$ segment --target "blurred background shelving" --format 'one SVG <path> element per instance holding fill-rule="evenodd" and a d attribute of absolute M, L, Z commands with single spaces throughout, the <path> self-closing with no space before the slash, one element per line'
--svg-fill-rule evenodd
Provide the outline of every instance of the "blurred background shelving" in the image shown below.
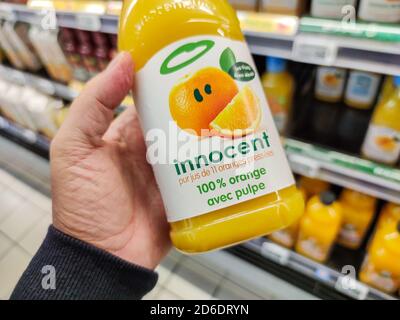
<path fill-rule="evenodd" d="M 318 83 L 318 71 L 321 66 L 354 70 L 379 74 L 378 93 L 384 90 L 383 76 L 400 76 L 400 17 L 398 23 L 383 23 L 315 17 L 310 10 L 305 9 L 290 15 L 248 10 L 257 1 L 248 1 L 245 8 L 239 7 L 238 17 L 260 74 L 268 73 L 266 57 L 273 57 L 287 60 L 287 68 L 296 80 L 293 105 L 288 127 L 283 134 L 283 142 L 292 169 L 297 175 L 327 182 L 336 195 L 340 195 L 343 189 L 350 189 L 378 199 L 375 216 L 359 249 L 353 250 L 335 245 L 329 259 L 323 263 L 314 261 L 267 239 L 257 239 L 227 251 L 320 298 L 357 299 L 398 299 L 396 292 L 390 295 L 357 280 L 368 247 L 367 240 L 373 237 L 377 214 L 387 201 L 400 206 L 400 171 L 398 162 L 394 165 L 387 165 L 363 158 L 360 152 L 373 112 L 373 107 L 362 110 L 351 108 L 342 100 L 332 103 L 323 102 L 314 96 L 314 89 Z M 54 77 L 56 73 L 45 60 L 39 68 L 19 67 L 9 59 L 5 59 L 0 67 L 0 96 L 2 82 L 11 87 L 33 89 L 41 98 L 45 97 L 48 106 L 56 105 L 51 116 L 58 119 L 50 131 L 26 120 L 26 117 L 34 119 L 37 109 L 29 107 L 28 115 L 23 117 L 7 114 L 0 115 L 0 134 L 48 159 L 50 141 L 67 114 L 68 106 L 78 95 L 84 83 L 91 77 L 102 70 L 116 51 L 116 36 L 118 29 L 118 14 L 121 8 L 121 1 L 29 1 L 28 5 L 0 2 L 0 19 L 3 26 L 7 23 L 14 28 L 19 22 L 40 32 L 48 32 L 57 40 L 60 51 L 65 55 L 60 65 L 69 64 L 63 77 Z M 357 274 L 352 278 L 341 272 L 346 265 L 355 266 Z M 81 46 L 89 45 L 91 53 L 85 55 L 76 47 L 79 42 Z M 117 113 L 133 102 L 132 97 L 127 97 Z M 376 94 L 371 105 L 376 106 L 380 97 Z M 97 59 L 97 66 L 90 65 L 90 59 Z M 0 106 L 6 99 L 0 98 Z M 358 131 L 350 136 L 355 127 Z M 78 57 L 81 62 L 72 59 Z"/>

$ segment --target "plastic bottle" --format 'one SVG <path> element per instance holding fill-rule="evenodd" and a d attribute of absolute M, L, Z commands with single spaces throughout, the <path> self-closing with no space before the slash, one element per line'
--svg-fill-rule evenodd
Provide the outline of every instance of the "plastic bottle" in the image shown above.
<path fill-rule="evenodd" d="M 400 222 L 400 204 L 388 203 L 382 208 L 376 227 L 377 231 L 378 230 L 388 224 L 392 223 L 396 223 Z"/>
<path fill-rule="evenodd" d="M 289 1 L 275 0 L 261 0 L 260 3 L 260 11 L 279 14 L 288 15 L 292 15 L 299 16 L 303 13 L 306 6 L 306 1 L 302 0 L 293 0 Z"/>
<path fill-rule="evenodd" d="M 297 189 L 270 112 L 250 53 L 245 42 L 235 12 L 226 0 L 183 1 L 161 0 L 156 1 L 140 0 L 125 1 L 120 20 L 119 49 L 131 52 L 136 67 L 134 98 L 146 137 L 154 128 L 172 138 L 173 144 L 169 147 L 161 144 L 161 152 L 168 155 L 168 159 L 159 160 L 149 152 L 156 146 L 148 140 L 148 157 L 153 166 L 171 226 L 171 239 L 176 248 L 187 253 L 198 253 L 225 247 L 270 233 L 293 224 L 303 212 L 304 204 L 301 193 Z M 189 148 L 193 156 L 181 155 L 178 151 L 185 143 L 173 137 L 175 131 L 190 142 Z"/>
<path fill-rule="evenodd" d="M 383 84 L 381 92 L 379 96 L 379 103 L 382 103 L 386 102 L 387 99 L 389 99 L 395 90 L 394 79 L 392 76 L 386 76 Z"/>
<path fill-rule="evenodd" d="M 98 63 L 95 55 L 94 48 L 89 32 L 82 30 L 76 30 L 77 37 L 79 42 L 78 51 L 82 58 L 85 67 L 90 77 L 94 77 L 99 71 Z"/>
<path fill-rule="evenodd" d="M 356 70 L 350 72 L 349 78 L 345 94 L 345 103 L 349 106 L 359 109 L 370 109 L 373 105 L 378 91 L 381 78 L 381 75 L 376 74 L 368 72 L 358 71 L 354 71 Z"/>
<path fill-rule="evenodd" d="M 400 75 L 394 78 L 396 90 L 393 93 L 390 98 L 378 105 L 373 116 L 362 148 L 362 152 L 365 157 L 373 160 L 391 165 L 395 164 L 398 160 L 400 155 Z"/>
<path fill-rule="evenodd" d="M 350 249 L 358 249 L 361 245 L 374 217 L 376 207 L 377 199 L 356 191 L 348 189 L 344 189 L 340 197 L 340 203 L 342 207 L 343 216 L 342 220 L 342 224 L 338 239 L 338 243 Z"/>
<path fill-rule="evenodd" d="M 340 204 L 336 201 L 336 197 L 332 192 L 328 191 L 323 193 L 319 196 L 315 196 L 309 200 L 306 207 L 306 211 L 300 222 L 299 236 L 296 245 L 296 251 L 303 255 L 319 262 L 325 262 L 328 258 L 335 241 L 340 230 L 342 215 L 342 209 Z"/>
<path fill-rule="evenodd" d="M 269 235 L 268 238 L 277 243 L 281 245 L 290 249 L 293 248 L 297 240 L 300 223 L 300 219 L 294 223 L 289 227 L 275 232 Z M 300 188 L 299 187 L 299 191 L 302 192 L 303 198 L 305 202 L 306 200 L 306 193 L 304 189 Z"/>
<path fill-rule="evenodd" d="M 292 75 L 287 70 L 287 65 L 286 60 L 279 58 L 271 57 L 267 57 L 266 62 L 268 71 L 262 76 L 262 84 L 277 128 L 280 133 L 284 133 L 286 128 L 292 104 L 295 84 Z"/>
<path fill-rule="evenodd" d="M 315 90 L 315 95 L 318 100 L 335 103 L 341 101 L 343 96 L 345 85 L 347 72 L 345 69 L 332 67 L 325 67 L 321 66 L 317 68 L 317 76 Z"/>
<path fill-rule="evenodd" d="M 92 35 L 93 41 L 95 45 L 94 55 L 95 55 L 97 62 L 98 68 L 102 71 L 105 69 L 110 61 L 109 56 L 110 46 L 108 40 L 108 39 L 105 34 L 98 32 L 94 32 Z"/>
<path fill-rule="evenodd" d="M 89 76 L 88 72 L 86 70 L 84 65 L 82 56 L 78 53 L 78 46 L 73 31 L 70 29 L 65 28 L 61 28 L 59 38 L 59 42 L 62 47 L 65 54 L 69 63 L 73 69 L 73 77 L 78 80 L 83 81 L 88 80 Z"/>
<path fill-rule="evenodd" d="M 320 194 L 330 189 L 330 185 L 328 182 L 317 179 L 306 177 L 304 176 L 300 178 L 299 182 L 299 186 L 301 190 L 305 193 L 305 198 L 308 199 L 312 197 Z"/>
<path fill-rule="evenodd" d="M 343 7 L 350 5 L 354 7 L 356 4 L 356 0 L 312 0 L 311 9 L 311 15 L 315 17 L 329 18 L 340 19 L 345 15 L 342 11 Z"/>
<path fill-rule="evenodd" d="M 384 22 L 393 23 L 400 22 L 400 0 L 361 0 L 360 4 L 359 13 L 359 18 L 363 20 L 374 22 Z"/>
<path fill-rule="evenodd" d="M 400 288 L 400 223 L 395 223 L 391 223 L 386 225 L 377 231 L 370 246 L 360 272 L 360 280 L 378 289 L 391 294 L 396 293 Z"/>

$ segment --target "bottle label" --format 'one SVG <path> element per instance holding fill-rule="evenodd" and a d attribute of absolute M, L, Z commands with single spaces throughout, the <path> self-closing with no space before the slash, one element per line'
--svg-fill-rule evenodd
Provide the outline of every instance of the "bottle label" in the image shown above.
<path fill-rule="evenodd" d="M 385 22 L 400 22 L 400 0 L 362 0 L 360 7 L 360 12 L 359 14 L 361 19 L 370 21 Z"/>
<path fill-rule="evenodd" d="M 374 160 L 390 164 L 394 163 L 399 159 L 400 155 L 400 132 L 387 127 L 375 125 L 371 124 L 367 133 L 363 147 L 363 154 L 367 157 Z"/>
<path fill-rule="evenodd" d="M 341 18 L 345 16 L 345 15 L 342 11 L 343 7 L 350 5 L 354 7 L 357 1 L 353 0 L 314 0 L 312 1 L 311 10 L 311 14 L 314 16 L 337 18 Z"/>
<path fill-rule="evenodd" d="M 274 94 L 273 92 L 268 92 L 267 96 L 267 100 L 269 104 L 271 111 L 272 112 L 275 124 L 279 132 L 283 132 L 285 129 L 287 124 L 291 102 L 289 98 L 283 95 Z"/>
<path fill-rule="evenodd" d="M 299 240 L 297 246 L 298 251 L 316 260 L 321 261 L 325 260 L 330 250 L 330 247 L 328 247 L 319 243 L 315 238 L 311 237 L 307 237 L 299 236 Z"/>
<path fill-rule="evenodd" d="M 346 92 L 346 100 L 354 103 L 358 103 L 368 105 L 372 104 L 374 100 L 378 90 L 380 80 L 380 76 L 373 74 L 364 72 L 354 71 L 350 74 L 348 85 Z"/>
<path fill-rule="evenodd" d="M 270 239 L 274 241 L 275 242 L 277 242 L 282 245 L 289 248 L 293 247 L 294 243 L 295 243 L 295 239 L 292 233 L 287 230 L 289 229 L 283 229 L 285 230 L 280 230 L 275 232 L 270 235 Z"/>
<path fill-rule="evenodd" d="M 355 247 L 361 244 L 363 234 L 355 225 L 350 223 L 345 223 L 342 227 L 339 234 L 339 242 L 343 244 L 347 245 L 351 247 Z"/>
<path fill-rule="evenodd" d="M 288 187 L 295 183 L 270 112 L 252 57 L 245 43 L 216 36 L 197 36 L 182 40 L 167 46 L 152 57 L 136 76 L 135 100 L 142 123 L 148 147 L 147 158 L 152 165 L 162 194 L 169 222 L 174 222 L 198 216 L 260 197 Z"/>
<path fill-rule="evenodd" d="M 325 97 L 333 99 L 338 99 L 338 100 L 342 97 L 344 89 L 346 76 L 346 72 L 344 69 L 340 69 L 331 67 L 319 67 L 317 73 L 316 95 L 321 98 Z"/>
<path fill-rule="evenodd" d="M 394 293 L 400 289 L 400 280 L 396 279 L 392 273 L 388 271 L 383 270 L 379 271 L 375 267 L 371 262 L 368 256 L 367 256 L 363 263 L 362 270 L 363 281 L 368 283 L 389 293 Z"/>

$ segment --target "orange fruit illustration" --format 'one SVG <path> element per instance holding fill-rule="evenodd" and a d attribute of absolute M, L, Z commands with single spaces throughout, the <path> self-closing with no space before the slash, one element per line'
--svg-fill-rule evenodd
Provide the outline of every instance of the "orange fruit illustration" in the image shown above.
<path fill-rule="evenodd" d="M 338 81 L 335 75 L 331 74 L 326 74 L 324 80 L 325 84 L 329 86 L 336 86 L 338 82 Z"/>
<path fill-rule="evenodd" d="M 172 89 L 169 100 L 171 116 L 182 130 L 193 130 L 199 137 L 202 133 L 202 130 L 209 130 L 210 124 L 232 100 L 236 96 L 239 91 L 237 85 L 230 75 L 223 71 L 213 67 L 207 67 L 186 78 Z"/>
<path fill-rule="evenodd" d="M 241 137 L 253 133 L 259 126 L 261 119 L 261 109 L 259 101 L 257 97 L 248 85 L 237 94 L 229 104 L 210 124 L 210 128 L 212 129 L 222 136 L 231 137 Z"/>
<path fill-rule="evenodd" d="M 377 136 L 375 140 L 376 144 L 383 150 L 389 152 L 391 152 L 395 150 L 397 144 L 394 138 L 387 136 Z"/>

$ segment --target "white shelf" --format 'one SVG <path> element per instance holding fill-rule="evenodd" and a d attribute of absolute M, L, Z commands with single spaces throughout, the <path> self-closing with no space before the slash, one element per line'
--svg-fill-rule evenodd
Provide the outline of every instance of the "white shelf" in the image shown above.
<path fill-rule="evenodd" d="M 302 62 L 348 68 L 394 75 L 400 75 L 400 26 L 379 26 L 359 23 L 356 29 L 342 26 L 340 22 L 321 19 L 309 18 L 299 19 L 295 17 L 256 13 L 239 12 L 238 14 L 251 51 L 255 54 L 264 55 L 271 55 Z M 118 28 L 118 17 L 110 15 L 100 15 L 84 13 L 62 12 L 56 12 L 57 26 L 111 33 L 116 33 Z M 32 9 L 22 5 L 0 4 L 0 17 L 9 20 L 16 20 L 41 25 L 55 12 Z"/>
<path fill-rule="evenodd" d="M 368 194 L 381 199 L 400 204 L 400 169 L 386 166 L 374 162 L 316 146 L 311 144 L 291 139 L 286 139 L 285 144 L 286 151 L 292 169 L 295 173 L 313 178 L 317 178 L 334 184 Z"/>
<path fill-rule="evenodd" d="M 322 283 L 332 289 L 353 299 L 360 300 L 395 300 L 397 299 L 378 290 L 368 286 L 356 279 L 354 274 L 350 274 L 342 273 L 327 266 L 316 262 L 301 255 L 293 251 L 276 244 L 266 239 L 260 238 L 244 244 L 241 246 L 247 249 L 258 254 L 264 258 L 280 265 L 284 268 L 288 268 L 314 280 L 318 283 Z M 343 269 L 347 272 L 350 271 L 346 268 Z"/>

